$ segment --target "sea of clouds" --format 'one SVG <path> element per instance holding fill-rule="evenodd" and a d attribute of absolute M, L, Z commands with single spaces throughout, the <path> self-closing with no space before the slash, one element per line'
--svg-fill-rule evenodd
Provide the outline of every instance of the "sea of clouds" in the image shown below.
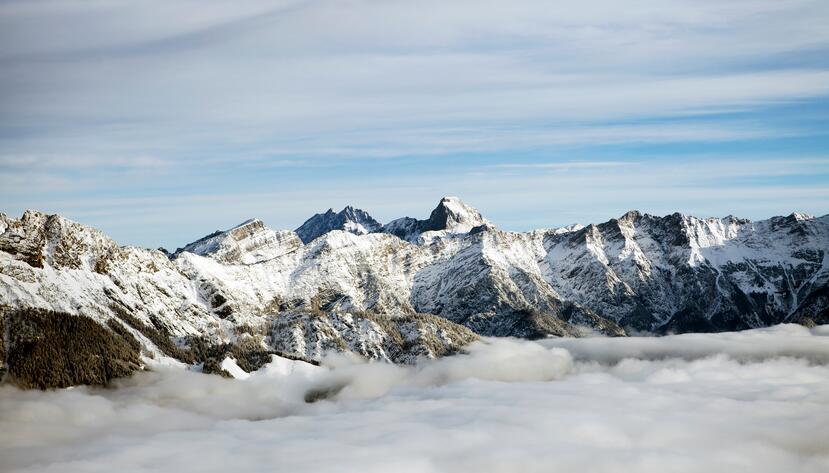
<path fill-rule="evenodd" d="M 829 326 L 812 328 L 784 325 L 738 333 L 619 338 L 551 339 L 534 342 L 492 338 L 471 346 L 468 353 L 407 367 L 367 362 L 340 355 L 327 358 L 323 368 L 279 359 L 245 380 L 231 380 L 168 368 L 139 374 L 108 389 L 78 388 L 48 392 L 22 391 L 7 386 L 0 389 L 0 471 L 99 472 L 165 471 L 180 472 L 334 471 L 339 472 L 547 472 L 551 471 L 732 472 L 829 472 Z"/>

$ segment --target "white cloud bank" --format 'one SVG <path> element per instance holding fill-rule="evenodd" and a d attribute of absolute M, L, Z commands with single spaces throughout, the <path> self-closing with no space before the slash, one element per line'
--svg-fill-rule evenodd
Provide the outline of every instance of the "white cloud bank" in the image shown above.
<path fill-rule="evenodd" d="M 828 471 L 829 459 L 829 327 L 810 329 L 790 325 L 769 329 L 733 334 L 617 339 L 549 340 L 538 343 L 497 339 L 474 347 L 469 354 L 407 367 L 361 363 L 343 358 L 328 359 L 329 369 L 313 369 L 277 362 L 243 382 L 175 371 L 141 374 L 111 390 L 72 389 L 54 392 L 22 392 L 5 386 L 0 392 L 0 471 L 101 471 L 250 472 L 263 471 L 412 472 L 462 471 L 731 472 Z M 335 397 L 308 405 L 303 399 L 310 388 L 343 387 Z"/>

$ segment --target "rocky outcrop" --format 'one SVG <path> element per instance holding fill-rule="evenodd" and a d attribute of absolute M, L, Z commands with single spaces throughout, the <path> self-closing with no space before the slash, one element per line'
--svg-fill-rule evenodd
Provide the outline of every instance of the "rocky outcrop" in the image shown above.
<path fill-rule="evenodd" d="M 322 312 L 300 313 L 283 313 L 273 319 L 270 329 L 271 344 L 281 352 L 311 359 L 319 359 L 328 351 L 351 352 L 370 359 L 409 364 L 413 363 L 419 358 L 434 358 L 455 353 L 471 342 L 478 339 L 477 335 L 467 328 L 450 322 L 442 318 L 426 314 L 415 314 L 389 317 L 385 315 L 366 313 L 326 313 Z"/>

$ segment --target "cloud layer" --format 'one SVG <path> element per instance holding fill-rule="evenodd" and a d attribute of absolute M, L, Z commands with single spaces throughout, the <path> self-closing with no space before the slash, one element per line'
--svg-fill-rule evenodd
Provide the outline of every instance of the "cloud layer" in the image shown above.
<path fill-rule="evenodd" d="M 328 368 L 314 369 L 280 361 L 242 382 L 177 371 L 145 373 L 108 390 L 73 389 L 54 392 L 21 392 L 5 386 L 0 392 L 0 460 L 3 471 L 285 471 L 426 472 L 449 471 L 637 471 L 722 472 L 825 471 L 829 464 L 829 438 L 824 427 L 829 419 L 829 331 L 824 327 L 811 330 L 790 325 L 743 333 L 649 338 L 568 340 L 539 343 L 493 339 L 473 347 L 470 353 L 406 368 L 339 358 L 327 359 Z M 308 391 L 326 391 L 330 397 L 310 404 L 303 402 Z"/>

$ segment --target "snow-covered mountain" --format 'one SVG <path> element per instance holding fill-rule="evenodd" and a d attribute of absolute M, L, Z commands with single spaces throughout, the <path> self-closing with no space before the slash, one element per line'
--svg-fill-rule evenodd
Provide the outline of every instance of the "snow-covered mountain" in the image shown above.
<path fill-rule="evenodd" d="M 463 234 L 468 233 L 477 227 L 481 227 L 489 224 L 478 211 L 464 203 L 458 197 L 444 197 L 426 220 L 420 220 L 409 217 L 405 217 L 394 220 L 385 225 L 381 231 L 392 234 L 404 240 L 415 242 L 426 232 L 442 232 L 430 236 L 442 236 L 454 234 Z"/>
<path fill-rule="evenodd" d="M 465 234 L 477 227 L 490 224 L 478 211 L 462 202 L 459 198 L 449 196 L 442 199 L 426 221 L 410 217 L 397 218 L 385 225 L 378 222 L 363 210 L 348 206 L 338 213 L 331 209 L 323 213 L 316 214 L 294 231 L 305 244 L 333 230 L 340 230 L 359 235 L 371 233 L 388 233 L 411 242 L 420 242 L 422 234 L 429 232 L 431 237 L 440 237 L 455 234 Z"/>
<path fill-rule="evenodd" d="M 307 244 L 320 236 L 333 230 L 340 230 L 360 235 L 380 231 L 383 226 L 363 210 L 354 208 L 350 206 L 346 206 L 342 211 L 336 213 L 332 208 L 324 213 L 316 214 L 301 225 L 295 232 L 303 242 Z"/>
<path fill-rule="evenodd" d="M 210 367 L 217 356 L 235 356 L 239 362 L 266 352 L 313 360 L 329 349 L 350 351 L 372 358 L 408 363 L 418 356 L 438 356 L 458 349 L 478 335 L 534 337 L 578 335 L 587 330 L 622 336 L 626 330 L 664 332 L 736 330 L 785 322 L 829 323 L 829 216 L 817 218 L 798 214 L 755 222 L 733 218 L 705 219 L 676 214 L 660 217 L 632 212 L 602 224 L 519 233 L 500 230 L 457 198 L 443 198 L 427 220 L 403 218 L 381 226 L 357 209 L 317 215 L 303 225 L 305 238 L 292 231 L 274 231 L 255 219 L 198 240 L 169 255 L 159 251 L 119 246 L 99 231 L 62 218 L 28 210 L 19 220 L 0 215 L 0 306 L 3 312 L 6 351 L 34 342 L 37 332 L 47 318 L 43 314 L 84 315 L 106 328 L 105 333 L 134 338 L 145 357 L 169 358 Z"/>
<path fill-rule="evenodd" d="M 267 228 L 260 219 L 250 219 L 226 231 L 217 231 L 179 249 L 174 253 L 174 257 L 186 252 L 204 256 L 209 255 L 216 260 L 229 264 L 256 264 L 298 249 L 302 246 L 302 242 L 297 233 L 285 230 L 281 231 L 275 231 Z"/>

